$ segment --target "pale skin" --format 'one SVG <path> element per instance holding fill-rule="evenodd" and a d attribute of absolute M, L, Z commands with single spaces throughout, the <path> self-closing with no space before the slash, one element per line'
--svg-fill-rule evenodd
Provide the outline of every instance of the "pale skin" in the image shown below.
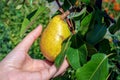
<path fill-rule="evenodd" d="M 69 66 L 67 60 L 65 59 L 63 63 L 58 70 L 57 68 L 56 68 L 54 64 L 55 63 L 50 63 L 50 62 L 46 60 L 42 60 L 32 59 L 28 54 L 28 52 L 30 48 L 33 43 L 40 35 L 42 30 L 42 26 L 40 24 L 39 26 L 27 35 L 13 50 L 0 62 L 0 80 L 50 80 L 50 79 L 63 73 L 64 71 L 65 73 L 66 68 Z"/>

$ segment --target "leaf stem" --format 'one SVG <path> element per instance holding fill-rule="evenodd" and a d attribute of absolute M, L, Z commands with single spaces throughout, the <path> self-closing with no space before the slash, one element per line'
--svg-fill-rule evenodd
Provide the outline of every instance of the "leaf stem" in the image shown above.
<path fill-rule="evenodd" d="M 116 53 L 111 53 L 107 55 L 107 58 L 115 54 Z"/>

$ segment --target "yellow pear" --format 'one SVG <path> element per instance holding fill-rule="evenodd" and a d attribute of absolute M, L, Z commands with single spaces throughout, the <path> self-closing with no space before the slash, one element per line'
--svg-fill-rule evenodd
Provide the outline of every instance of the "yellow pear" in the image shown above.
<path fill-rule="evenodd" d="M 58 15 L 54 17 L 53 18 L 49 23 L 45 30 L 43 31 L 40 41 L 40 48 L 42 53 L 48 60 L 53 62 L 59 53 L 61 52 L 62 42 L 69 37 L 71 33 L 69 29 L 68 24 L 64 21 L 64 17 L 67 15 Z"/>

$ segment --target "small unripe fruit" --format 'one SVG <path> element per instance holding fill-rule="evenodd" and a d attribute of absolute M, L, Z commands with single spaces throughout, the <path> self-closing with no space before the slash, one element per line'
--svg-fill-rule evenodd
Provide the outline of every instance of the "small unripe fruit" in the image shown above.
<path fill-rule="evenodd" d="M 40 44 L 40 48 L 42 53 L 48 60 L 53 62 L 59 53 L 60 53 L 63 41 L 69 37 L 70 35 L 71 34 L 67 24 L 64 20 L 65 15 L 58 15 L 54 17 L 53 18 L 50 22 L 46 28 L 43 32 L 41 38 Z"/>

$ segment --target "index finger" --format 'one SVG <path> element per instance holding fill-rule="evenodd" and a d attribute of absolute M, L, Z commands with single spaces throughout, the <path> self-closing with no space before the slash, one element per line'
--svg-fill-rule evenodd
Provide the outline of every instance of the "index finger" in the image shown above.
<path fill-rule="evenodd" d="M 38 27 L 31 32 L 18 44 L 15 49 L 23 50 L 23 51 L 27 52 L 33 43 L 40 35 L 42 30 L 42 26 L 40 24 Z"/>

